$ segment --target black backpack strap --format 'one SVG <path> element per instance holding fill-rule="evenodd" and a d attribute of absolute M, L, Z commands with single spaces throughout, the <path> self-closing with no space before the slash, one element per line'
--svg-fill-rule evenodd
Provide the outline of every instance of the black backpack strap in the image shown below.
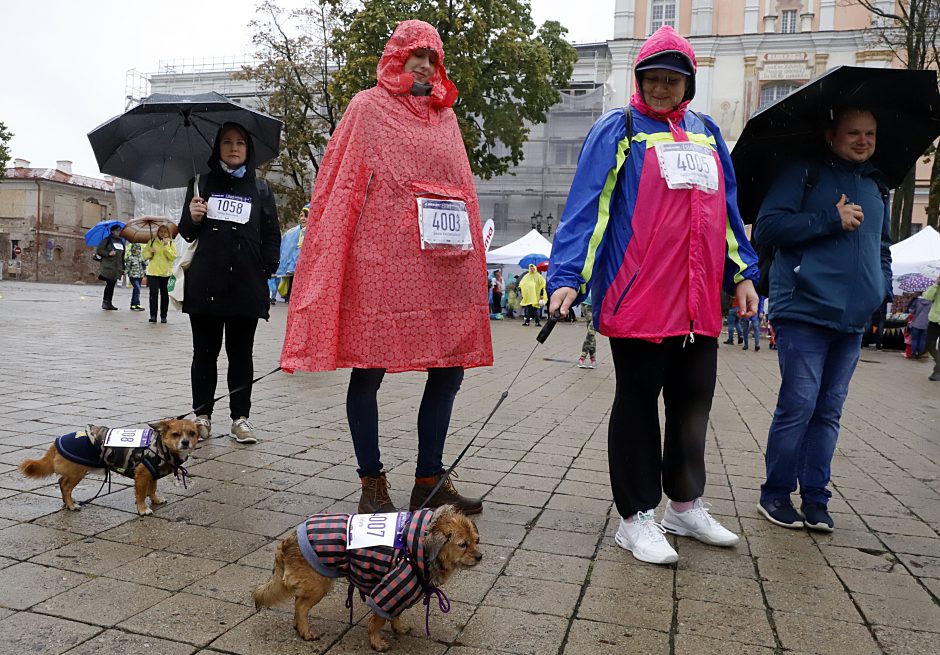
<path fill-rule="evenodd" d="M 629 106 L 623 108 L 624 119 L 626 131 L 627 144 L 626 155 L 628 158 L 631 149 L 633 132 L 633 122 L 632 111 Z"/>

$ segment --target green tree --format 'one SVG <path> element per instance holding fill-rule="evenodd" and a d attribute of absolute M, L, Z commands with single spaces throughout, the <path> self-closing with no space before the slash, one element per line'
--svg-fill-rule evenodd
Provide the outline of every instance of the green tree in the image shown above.
<path fill-rule="evenodd" d="M 14 135 L 9 131 L 4 123 L 0 120 L 0 181 L 5 177 L 5 170 L 10 158 L 9 142 Z"/>
<path fill-rule="evenodd" d="M 525 123 L 536 124 L 546 121 L 546 112 L 561 99 L 558 89 L 568 85 L 577 56 L 576 50 L 563 39 L 568 30 L 553 20 L 537 28 L 531 17 L 529 1 L 522 0 L 364 0 L 358 8 L 344 12 L 344 25 L 334 32 L 333 48 L 342 64 L 333 76 L 333 87 L 341 102 L 346 105 L 356 92 L 376 85 L 375 71 L 385 45 L 399 21 L 419 18 L 435 26 L 442 38 L 448 74 L 460 92 L 461 101 L 455 109 L 473 172 L 484 180 L 502 174 L 521 161 L 529 130 Z"/>
<path fill-rule="evenodd" d="M 905 68 L 911 70 L 936 69 L 940 63 L 940 46 L 937 39 L 940 34 L 940 0 L 898 0 L 890 10 L 874 0 L 856 0 L 872 14 L 872 35 L 883 45 L 888 47 Z M 915 181 L 915 171 L 913 167 L 896 191 L 892 204 L 891 236 L 895 243 L 910 236 L 914 202 Z M 937 228 L 940 215 L 940 157 L 932 147 L 925 156 L 933 155 L 927 211 L 927 223 Z"/>
<path fill-rule="evenodd" d="M 327 143 L 340 120 L 340 108 L 329 87 L 330 71 L 338 62 L 331 46 L 331 33 L 340 26 L 338 21 L 345 6 L 344 0 L 310 0 L 305 8 L 289 11 L 282 9 L 275 0 L 263 0 L 256 8 L 257 18 L 248 24 L 254 29 L 253 43 L 258 64 L 244 67 L 235 78 L 256 81 L 259 91 L 257 105 L 259 109 L 283 121 L 280 155 L 262 169 L 279 199 L 280 218 L 285 224 L 294 223 L 302 205 L 309 201 L 311 188 Z"/>

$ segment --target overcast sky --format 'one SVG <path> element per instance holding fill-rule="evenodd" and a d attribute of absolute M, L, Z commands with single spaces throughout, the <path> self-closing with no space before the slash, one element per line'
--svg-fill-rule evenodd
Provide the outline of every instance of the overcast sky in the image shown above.
<path fill-rule="evenodd" d="M 56 160 L 73 160 L 73 173 L 101 176 L 85 134 L 124 109 L 127 71 L 134 69 L 142 73 L 156 73 L 160 60 L 218 57 L 243 57 L 251 53 L 249 22 L 254 14 L 254 0 L 162 0 L 158 2 L 139 2 L 135 0 L 36 0 L 4 2 L 0 31 L 3 60 L 0 66 L 0 120 L 15 134 L 11 146 L 11 157 L 29 160 L 33 167 L 54 167 Z M 607 40 L 612 37 L 614 0 L 531 0 L 535 22 L 556 19 L 569 28 L 569 39 L 578 43 Z M 285 4 L 302 5 L 301 0 L 286 0 Z"/>

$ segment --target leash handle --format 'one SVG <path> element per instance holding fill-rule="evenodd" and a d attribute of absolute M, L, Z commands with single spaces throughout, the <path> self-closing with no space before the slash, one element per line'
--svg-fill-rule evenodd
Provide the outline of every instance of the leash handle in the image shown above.
<path fill-rule="evenodd" d="M 550 335 L 558 321 L 560 320 L 561 316 L 560 311 L 556 310 L 555 314 L 550 314 L 546 323 L 536 337 L 536 340 L 543 345 Z"/>

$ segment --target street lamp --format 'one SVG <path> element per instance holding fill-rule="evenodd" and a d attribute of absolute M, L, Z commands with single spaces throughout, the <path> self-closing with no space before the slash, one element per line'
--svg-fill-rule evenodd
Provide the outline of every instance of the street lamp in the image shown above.
<path fill-rule="evenodd" d="M 533 214 L 530 220 L 531 227 L 540 234 L 551 236 L 553 227 L 552 225 L 554 218 L 550 212 L 544 219 L 545 223 L 544 232 L 543 229 L 543 217 L 540 211 L 533 213 Z"/>

